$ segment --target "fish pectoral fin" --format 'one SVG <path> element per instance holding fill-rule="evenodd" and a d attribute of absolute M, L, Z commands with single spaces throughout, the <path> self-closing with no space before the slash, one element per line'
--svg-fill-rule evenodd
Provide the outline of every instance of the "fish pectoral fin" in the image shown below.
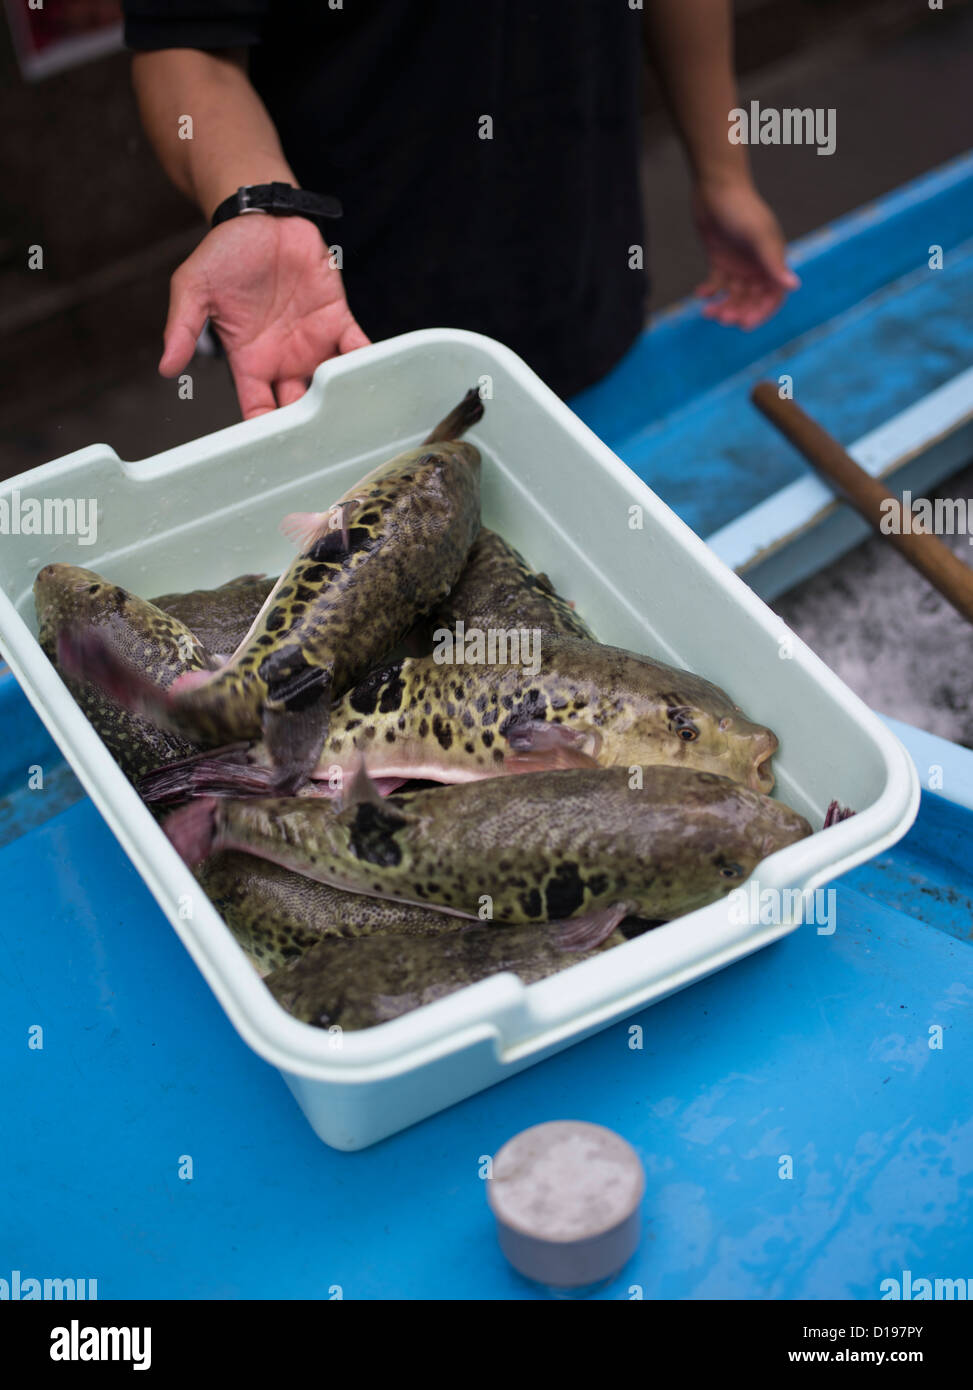
<path fill-rule="evenodd" d="M 623 920 L 635 911 L 631 903 L 622 902 L 576 917 L 549 924 L 555 929 L 555 940 L 560 949 L 567 952 L 594 950 L 608 939 Z"/>
<path fill-rule="evenodd" d="M 286 515 L 280 524 L 280 531 L 294 543 L 300 554 L 306 554 L 316 543 L 332 537 L 335 551 L 338 552 L 338 538 L 340 534 L 342 553 L 347 553 L 350 546 L 350 536 L 349 523 L 356 501 L 344 501 L 336 504 L 325 513 L 297 512 Z"/>
<path fill-rule="evenodd" d="M 570 768 L 590 768 L 599 766 L 598 758 L 603 742 L 601 733 L 592 726 L 583 724 L 570 726 L 549 723 L 543 719 L 528 719 L 517 720 L 507 728 L 505 736 L 510 748 L 505 758 L 505 770 L 516 772 L 540 771 Z"/>
<path fill-rule="evenodd" d="M 296 512 L 284 516 L 279 527 L 282 534 L 293 543 L 299 552 L 304 552 L 326 524 L 330 513 Z"/>
<path fill-rule="evenodd" d="M 318 764 L 328 735 L 332 697 L 332 678 L 330 670 L 323 668 L 305 668 L 290 686 L 275 688 L 273 697 L 265 704 L 262 719 L 263 739 L 272 764 L 271 795 L 293 795 L 309 778 Z"/>

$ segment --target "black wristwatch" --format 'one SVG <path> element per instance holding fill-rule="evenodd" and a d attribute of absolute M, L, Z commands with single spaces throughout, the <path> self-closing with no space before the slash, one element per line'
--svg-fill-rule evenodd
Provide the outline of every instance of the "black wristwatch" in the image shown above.
<path fill-rule="evenodd" d="M 219 204 L 210 220 L 212 228 L 234 217 L 248 213 L 260 212 L 278 216 L 303 216 L 316 224 L 324 236 L 322 222 L 342 217 L 342 204 L 335 196 L 318 194 L 282 183 L 245 186 Z"/>

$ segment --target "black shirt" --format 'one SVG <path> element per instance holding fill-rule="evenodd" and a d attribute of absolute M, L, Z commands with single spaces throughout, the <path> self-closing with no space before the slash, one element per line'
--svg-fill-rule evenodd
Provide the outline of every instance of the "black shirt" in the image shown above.
<path fill-rule="evenodd" d="M 644 242 L 638 184 L 640 11 L 619 0 L 344 0 L 340 9 L 314 0 L 125 0 L 127 44 L 134 49 L 251 47 L 250 77 L 276 125 L 286 157 L 303 187 L 339 196 L 346 212 L 330 239 L 341 245 L 347 300 L 362 328 L 373 340 L 426 326 L 460 327 L 489 334 L 511 346 L 563 396 L 601 377 L 631 345 L 643 322 L 646 281 L 630 250 Z"/>

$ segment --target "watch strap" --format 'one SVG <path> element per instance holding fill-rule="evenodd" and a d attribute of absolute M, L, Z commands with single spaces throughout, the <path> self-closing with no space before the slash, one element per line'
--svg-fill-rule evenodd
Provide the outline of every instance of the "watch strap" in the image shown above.
<path fill-rule="evenodd" d="M 213 227 L 242 214 L 260 212 L 283 216 L 292 215 L 304 216 L 313 221 L 340 218 L 343 212 L 340 200 L 331 195 L 323 195 L 282 183 L 275 182 L 267 184 L 243 186 L 219 204 L 212 216 L 211 223 Z"/>

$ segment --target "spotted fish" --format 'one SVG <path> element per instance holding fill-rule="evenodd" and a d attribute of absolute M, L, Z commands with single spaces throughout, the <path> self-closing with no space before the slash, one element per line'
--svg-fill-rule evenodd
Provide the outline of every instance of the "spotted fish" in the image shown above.
<path fill-rule="evenodd" d="M 202 645 L 222 664 L 242 643 L 277 581 L 262 575 L 243 575 L 216 588 L 161 595 L 151 600 L 154 605 L 179 620 L 196 635 Z"/>
<path fill-rule="evenodd" d="M 445 664 L 433 657 L 409 658 L 379 667 L 343 697 L 333 710 L 328 738 L 313 775 L 323 784 L 338 785 L 365 760 L 372 777 L 394 780 L 422 779 L 450 783 L 571 766 L 677 765 L 714 772 L 766 793 L 775 783 L 769 760 L 779 744 L 772 730 L 750 721 L 723 690 L 703 678 L 630 652 L 571 636 L 541 636 L 536 674 L 515 663 Z M 267 792 L 273 775 L 267 750 L 257 745 L 249 754 L 250 767 L 237 757 L 232 766 L 206 758 L 152 773 L 140 789 L 149 801 L 165 801 L 190 794 Z"/>
<path fill-rule="evenodd" d="M 453 629 L 460 620 L 467 629 L 476 628 L 483 631 L 493 628 L 539 630 L 544 633 L 568 635 L 593 640 L 593 634 L 569 602 L 558 594 L 547 575 L 534 571 L 523 556 L 495 532 L 483 527 L 472 548 L 466 565 L 457 584 L 432 615 L 429 626 L 433 630 L 441 628 Z"/>
<path fill-rule="evenodd" d="M 277 1001 L 298 1019 L 320 1027 L 338 1026 L 348 1031 L 372 1027 L 446 996 L 501 971 L 511 971 L 529 985 L 625 940 L 617 930 L 597 948 L 568 954 L 559 948 L 547 927 L 530 925 L 510 928 L 468 927 L 444 936 L 417 938 L 413 936 L 386 934 L 358 941 L 336 938 L 321 941 L 299 958 L 277 969 L 264 980 Z"/>
<path fill-rule="evenodd" d="M 707 904 L 743 882 L 762 858 L 812 832 L 806 820 L 787 806 L 713 773 L 659 766 L 636 769 L 571 769 L 394 794 L 382 802 L 359 775 L 342 810 L 321 799 L 199 799 L 176 811 L 165 822 L 166 833 L 188 863 L 195 864 L 217 849 L 234 849 L 261 857 L 342 889 L 425 905 L 475 920 L 487 912 L 498 923 L 560 922 L 562 944 L 588 949 L 606 937 L 628 915 L 667 920 Z"/>
<path fill-rule="evenodd" d="M 68 629 L 96 632 L 117 658 L 131 665 L 164 692 L 181 674 L 209 669 L 209 656 L 198 639 L 185 625 L 155 605 L 136 596 L 93 571 L 68 564 L 53 563 L 39 570 L 33 589 L 42 649 L 59 671 L 80 706 L 129 779 L 135 780 L 165 763 L 180 760 L 198 751 L 198 746 L 174 732 L 160 728 L 146 718 L 127 709 L 98 686 L 60 670 L 58 659 L 59 636 Z"/>
<path fill-rule="evenodd" d="M 203 888 L 259 972 L 264 975 L 296 959 L 326 937 L 361 938 L 375 934 L 394 933 L 400 939 L 444 934 L 463 929 L 459 918 L 432 909 L 341 891 L 250 855 L 224 851 L 213 856 L 199 866 L 196 874 Z"/>
<path fill-rule="evenodd" d="M 316 761 L 327 729 L 329 704 L 401 639 L 417 617 L 441 600 L 458 578 L 479 526 L 479 451 L 458 437 L 482 416 L 483 405 L 474 389 L 421 445 L 380 466 L 352 487 L 328 513 L 292 517 L 289 528 L 301 547 L 299 557 L 279 579 L 239 648 L 217 672 L 192 676 L 161 698 L 156 687 L 125 666 L 98 641 L 62 639 L 62 662 L 77 674 L 90 676 L 124 704 L 209 746 L 265 735 L 283 789 L 298 785 Z"/>

